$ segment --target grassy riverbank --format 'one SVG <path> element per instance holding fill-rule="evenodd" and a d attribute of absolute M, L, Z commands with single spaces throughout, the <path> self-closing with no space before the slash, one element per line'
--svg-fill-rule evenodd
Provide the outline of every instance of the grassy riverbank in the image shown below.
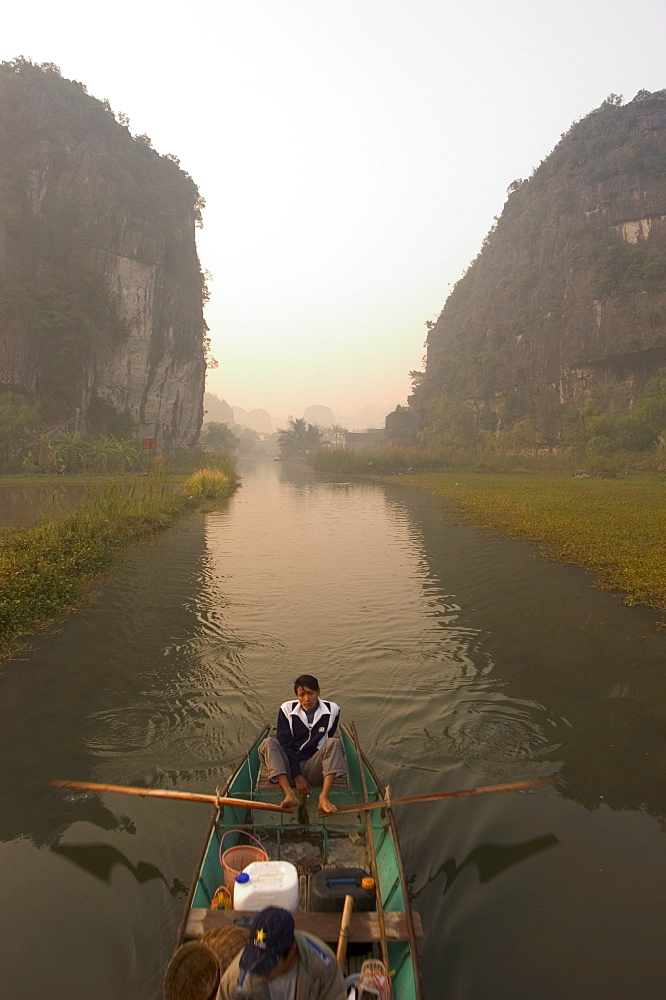
<path fill-rule="evenodd" d="M 222 498 L 232 493 L 237 483 L 236 477 L 214 469 L 202 470 L 186 480 L 175 490 L 160 477 L 137 479 L 131 484 L 111 485 L 88 492 L 73 513 L 49 513 L 34 527 L 6 531 L 0 541 L 0 657 L 11 656 L 21 638 L 45 627 L 79 604 L 96 576 L 110 567 L 120 551 L 131 543 L 175 523 L 185 512 L 213 499 Z"/>
<path fill-rule="evenodd" d="M 627 604 L 643 604 L 666 611 L 666 476 L 636 476 L 620 480 L 587 479 L 561 475 L 472 473 L 453 471 L 390 477 L 392 481 L 430 490 L 456 503 L 459 517 L 464 521 L 486 527 L 507 536 L 541 542 L 546 557 L 577 564 L 595 570 L 602 588 L 623 590 Z"/>
<path fill-rule="evenodd" d="M 44 486 L 53 487 L 54 491 L 63 486 L 79 486 L 95 488 L 120 484 L 138 484 L 157 480 L 163 483 L 182 484 L 192 473 L 160 471 L 156 473 L 138 473 L 132 472 L 124 474 L 115 473 L 99 474 L 67 473 L 61 475 L 47 474 L 0 474 L 0 486 L 16 487 L 21 486 Z"/>

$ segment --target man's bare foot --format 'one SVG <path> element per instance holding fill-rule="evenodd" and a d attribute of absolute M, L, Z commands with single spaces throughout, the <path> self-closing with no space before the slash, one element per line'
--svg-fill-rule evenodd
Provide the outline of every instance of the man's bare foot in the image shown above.
<path fill-rule="evenodd" d="M 284 799 L 280 804 L 281 807 L 285 809 L 294 809 L 299 806 L 299 802 L 298 798 L 294 795 L 287 795 Z"/>
<path fill-rule="evenodd" d="M 320 795 L 318 803 L 318 808 L 320 812 L 325 813 L 337 813 L 337 807 L 332 803 L 328 797 L 324 795 Z"/>

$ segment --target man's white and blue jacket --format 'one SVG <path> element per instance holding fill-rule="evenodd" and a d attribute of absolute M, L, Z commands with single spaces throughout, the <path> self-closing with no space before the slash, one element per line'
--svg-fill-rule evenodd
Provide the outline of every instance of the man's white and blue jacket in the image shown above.
<path fill-rule="evenodd" d="M 277 726 L 277 737 L 289 761 L 292 776 L 295 777 L 301 774 L 300 761 L 307 760 L 317 752 L 336 731 L 340 714 L 340 708 L 336 703 L 319 698 L 312 723 L 308 723 L 307 715 L 298 700 L 284 702 L 279 708 Z"/>

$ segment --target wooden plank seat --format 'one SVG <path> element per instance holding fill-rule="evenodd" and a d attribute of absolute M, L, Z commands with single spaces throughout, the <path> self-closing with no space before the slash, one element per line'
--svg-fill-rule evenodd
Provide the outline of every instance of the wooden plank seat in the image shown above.
<path fill-rule="evenodd" d="M 220 909 L 193 908 L 190 913 L 185 930 L 185 938 L 196 938 L 207 932 L 235 924 L 248 926 L 257 914 L 249 911 L 235 911 Z M 327 942 L 338 942 L 342 914 L 326 912 L 299 912 L 294 915 L 296 929 L 313 934 Z M 381 940 L 378 913 L 372 912 L 353 912 L 349 932 L 349 941 L 353 943 L 372 942 Z M 386 938 L 392 941 L 409 941 L 406 915 L 403 911 L 384 911 Z M 417 911 L 412 911 L 415 934 L 417 938 L 423 938 L 423 930 L 420 916 Z"/>

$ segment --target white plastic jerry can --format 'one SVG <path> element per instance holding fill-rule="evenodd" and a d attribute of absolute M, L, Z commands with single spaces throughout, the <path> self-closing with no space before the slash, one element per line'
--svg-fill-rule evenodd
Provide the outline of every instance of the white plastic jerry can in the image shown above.
<path fill-rule="evenodd" d="M 293 913 L 298 911 L 299 899 L 299 889 L 297 869 L 292 863 L 280 861 L 268 861 L 264 862 L 251 862 L 235 879 L 233 895 L 233 910 L 261 911 L 264 907 L 273 905 L 281 907 Z"/>

